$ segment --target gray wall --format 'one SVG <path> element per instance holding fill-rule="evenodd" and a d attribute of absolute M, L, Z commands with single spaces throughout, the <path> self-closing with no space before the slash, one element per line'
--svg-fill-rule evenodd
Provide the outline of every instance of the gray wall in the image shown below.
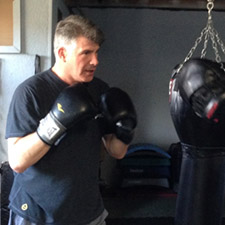
<path fill-rule="evenodd" d="M 63 14 L 68 14 L 62 1 L 60 0 L 21 0 L 21 45 L 22 51 L 18 54 L 4 54 L 0 53 L 0 103 L 1 107 L 0 114 L 0 162 L 7 160 L 8 157 L 7 152 L 7 143 L 5 139 L 5 130 L 7 114 L 12 95 L 16 87 L 27 78 L 34 74 L 34 62 L 36 53 L 41 57 L 41 71 L 48 69 L 51 65 L 54 57 L 52 55 L 52 31 L 54 28 L 57 21 L 57 12 L 59 8 Z"/>
<path fill-rule="evenodd" d="M 117 86 L 128 92 L 132 98 L 136 106 L 139 121 L 135 138 L 134 143 L 141 142 L 148 142 L 159 146 L 167 150 L 170 144 L 178 141 L 169 113 L 168 96 L 168 86 L 172 69 L 177 64 L 183 60 L 206 24 L 207 20 L 207 11 L 177 11 L 146 9 L 110 8 L 99 9 L 95 8 L 81 8 L 82 12 L 93 20 L 102 28 L 106 35 L 106 41 L 103 45 L 99 54 L 100 62 L 96 75 L 102 78 L 112 86 Z M 0 161 L 7 160 L 7 148 L 4 134 L 7 111 L 12 94 L 18 84 L 28 77 L 32 75 L 34 71 L 33 62 L 35 54 L 39 54 L 42 59 L 42 70 L 46 69 L 51 65 L 52 59 L 51 50 L 52 26 L 57 8 L 58 1 L 32 0 L 22 0 L 22 50 L 21 54 L 0 54 L 0 101 L 1 105 L 0 118 Z M 225 16 L 225 12 L 213 12 L 214 24 L 220 35 L 223 41 L 225 38 L 225 33 L 224 28 Z M 199 57 L 199 51 L 195 53 Z M 212 59 L 214 55 L 209 54 Z M 202 46 L 198 47 L 201 51 Z M 211 44 L 208 49 L 211 50 Z"/>
<path fill-rule="evenodd" d="M 106 35 L 106 41 L 103 45 L 100 51 L 100 64 L 96 75 L 102 78 L 111 85 L 120 87 L 129 93 L 135 103 L 138 115 L 138 126 L 134 143 L 141 142 L 148 142 L 159 146 L 167 150 L 171 143 L 179 141 L 170 117 L 168 101 L 168 87 L 172 69 L 179 63 L 182 62 L 205 26 L 207 22 L 207 11 L 176 11 L 149 9 L 113 8 L 106 8 L 102 9 L 92 8 L 82 8 L 82 13 L 93 20 L 102 28 Z M 222 40 L 225 39 L 225 12 L 213 12 L 214 26 L 219 33 Z M 208 50 L 208 58 L 215 59 L 210 42 L 209 41 Z M 203 42 L 199 46 L 194 56 L 199 57 L 203 46 Z"/>
<path fill-rule="evenodd" d="M 7 152 L 7 144 L 5 138 L 5 130 L 7 114 L 10 101 L 13 93 L 18 84 L 30 76 L 34 74 L 34 64 L 35 54 L 41 55 L 41 69 L 43 70 L 49 68 L 51 61 L 51 41 L 52 11 L 52 0 L 47 1 L 43 0 L 35 1 L 37 0 L 21 0 L 21 47 L 22 51 L 18 54 L 0 54 L 0 101 L 1 105 L 0 116 L 0 162 L 7 160 L 8 157 Z"/>

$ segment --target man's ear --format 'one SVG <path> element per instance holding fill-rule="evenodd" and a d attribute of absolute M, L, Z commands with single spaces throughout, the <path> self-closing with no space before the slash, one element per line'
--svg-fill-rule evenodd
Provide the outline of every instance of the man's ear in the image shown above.
<path fill-rule="evenodd" d="M 67 53 L 65 48 L 63 47 L 62 47 L 58 49 L 58 55 L 61 60 L 63 60 L 63 62 L 66 62 L 66 57 Z"/>

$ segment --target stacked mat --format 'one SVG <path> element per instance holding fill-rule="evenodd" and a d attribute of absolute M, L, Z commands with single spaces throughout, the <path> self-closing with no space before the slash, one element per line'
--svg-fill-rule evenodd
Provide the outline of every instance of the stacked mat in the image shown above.
<path fill-rule="evenodd" d="M 166 185 L 171 186 L 171 156 L 166 151 L 155 145 L 146 143 L 139 143 L 131 145 L 130 146 L 126 155 L 124 158 L 118 161 L 118 166 L 121 172 L 121 186 L 124 187 L 132 185 L 162 185 L 162 186 Z"/>

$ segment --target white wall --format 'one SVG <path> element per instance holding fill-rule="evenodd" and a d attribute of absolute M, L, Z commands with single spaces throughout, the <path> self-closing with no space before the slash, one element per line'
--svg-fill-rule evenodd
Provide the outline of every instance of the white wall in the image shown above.
<path fill-rule="evenodd" d="M 50 67 L 51 63 L 51 38 L 52 16 L 52 0 L 21 0 L 21 12 L 22 50 L 21 54 L 0 54 L 0 103 L 1 107 L 0 114 L 0 162 L 7 160 L 7 147 L 5 137 L 5 130 L 6 120 L 9 104 L 11 100 L 12 95 L 16 87 L 24 80 L 34 74 L 34 62 L 35 54 L 41 55 L 41 70 L 44 70 Z"/>

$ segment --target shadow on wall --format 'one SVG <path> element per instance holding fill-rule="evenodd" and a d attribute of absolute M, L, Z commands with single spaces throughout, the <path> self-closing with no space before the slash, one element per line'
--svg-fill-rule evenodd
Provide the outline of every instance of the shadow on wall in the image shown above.
<path fill-rule="evenodd" d="M 1 63 L 2 63 L 0 58 L 0 97 L 2 94 L 2 80 L 1 67 Z"/>
<path fill-rule="evenodd" d="M 3 104 L 2 93 L 3 95 L 2 90 L 2 72 L 1 67 L 2 69 L 2 62 L 0 58 L 0 105 L 2 106 Z M 2 156 L 6 154 L 4 152 L 3 149 L 4 151 L 3 145 L 1 140 L 4 139 L 4 136 L 2 132 L 1 131 L 0 129 L 0 162 L 4 161 L 2 160 Z M 0 124 L 3 124 L 3 112 L 4 111 L 0 110 Z"/>
<path fill-rule="evenodd" d="M 2 82 L 1 67 L 1 58 L 0 61 L 0 103 L 2 106 L 2 97 L 1 99 L 2 93 Z M 4 151 L 3 150 L 3 147 L 1 143 L 1 141 L 0 142 L 0 152 Z M 1 125 L 2 117 L 2 113 L 0 110 L 0 123 Z M 1 131 L 0 133 L 0 141 L 1 139 L 1 135 L 2 137 Z"/>
<path fill-rule="evenodd" d="M 1 65 L 1 58 L 0 60 L 0 103 L 2 106 L 3 101 L 2 103 L 2 80 Z M 0 142 L 0 153 L 3 152 L 3 147 L 1 143 L 1 141 Z M 0 124 L 2 124 L 2 121 L 1 123 L 2 119 L 2 113 L 0 110 Z M 2 137 L 1 130 L 0 132 L 0 141 L 1 139 L 1 135 Z M 1 157 L 0 159 L 1 161 Z"/>

